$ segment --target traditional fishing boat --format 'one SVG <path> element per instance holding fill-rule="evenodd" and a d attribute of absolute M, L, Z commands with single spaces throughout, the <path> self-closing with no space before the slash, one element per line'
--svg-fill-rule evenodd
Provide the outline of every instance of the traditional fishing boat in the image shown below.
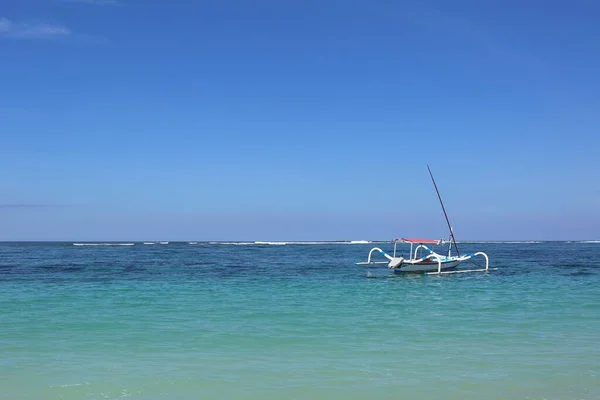
<path fill-rule="evenodd" d="M 432 245 L 443 245 L 445 241 L 441 240 L 402 238 L 393 240 L 394 248 L 392 256 L 378 247 L 372 248 L 369 253 L 367 262 L 360 262 L 355 264 L 360 265 L 366 265 L 387 264 L 387 267 L 397 272 L 441 273 L 456 269 L 459 264 L 476 256 L 480 255 L 484 257 L 486 261 L 486 265 L 485 269 L 470 270 L 457 270 L 452 272 L 464 272 L 487 271 L 489 262 L 486 253 L 480 252 L 463 255 L 452 255 L 451 250 L 453 242 L 451 240 L 447 255 L 443 255 L 432 250 L 427 244 Z M 410 244 L 410 250 L 406 259 L 403 255 L 398 255 L 397 246 L 398 243 L 405 243 Z M 372 256 L 374 252 L 378 252 L 389 260 L 387 261 L 372 261 Z"/>
<path fill-rule="evenodd" d="M 390 255 L 378 247 L 372 248 L 369 253 L 367 262 L 360 262 L 355 265 L 366 265 L 387 264 L 387 267 L 395 272 L 416 272 L 430 274 L 489 271 L 489 257 L 483 252 L 478 252 L 470 254 L 460 254 L 446 211 L 434 178 L 430 168 L 427 166 L 450 232 L 450 239 L 447 254 L 445 255 L 435 252 L 426 245 L 443 245 L 444 241 L 440 240 L 405 238 L 397 239 L 393 240 L 394 246 L 392 255 Z M 485 268 L 473 269 L 455 269 L 463 262 L 471 259 L 476 256 L 483 256 L 485 259 Z M 398 243 L 403 243 L 410 244 L 410 250 L 406 259 L 403 255 L 398 256 L 397 249 Z M 385 257 L 388 261 L 372 261 L 372 254 L 378 252 Z M 451 254 L 453 246 L 455 250 L 455 255 Z"/>

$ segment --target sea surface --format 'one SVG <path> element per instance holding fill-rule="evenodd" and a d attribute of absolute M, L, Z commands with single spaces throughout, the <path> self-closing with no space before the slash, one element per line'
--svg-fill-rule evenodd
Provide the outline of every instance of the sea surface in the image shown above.
<path fill-rule="evenodd" d="M 391 243 L 163 243 L 131 243 L 124 245 L 75 243 L 0 243 L 0 399 L 345 399 L 574 399 L 600 400 L 600 243 L 564 242 L 522 243 L 458 243 L 462 252 L 486 251 L 496 271 L 439 276 L 395 275 L 385 268 L 367 269 L 353 264 L 364 260 L 374 244 L 390 252 Z"/>

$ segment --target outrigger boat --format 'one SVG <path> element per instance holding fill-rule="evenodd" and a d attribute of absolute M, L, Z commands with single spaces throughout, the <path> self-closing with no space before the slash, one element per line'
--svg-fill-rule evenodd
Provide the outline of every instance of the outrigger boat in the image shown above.
<path fill-rule="evenodd" d="M 393 255 L 389 255 L 379 247 L 375 247 L 370 250 L 367 261 L 356 263 L 356 265 L 364 265 L 387 264 L 387 267 L 395 272 L 415 272 L 429 274 L 460 273 L 461 272 L 486 272 L 490 270 L 489 265 L 489 257 L 483 252 L 479 252 L 461 255 L 459 251 L 454 237 L 453 230 L 448 219 L 446 211 L 429 166 L 428 167 L 429 173 L 433 182 L 436 191 L 450 232 L 450 242 L 447 255 L 440 254 L 430 249 L 427 245 L 440 245 L 444 244 L 444 240 L 418 239 L 409 239 L 405 238 L 393 240 L 394 246 Z M 485 268 L 465 270 L 457 270 L 458 265 L 465 261 L 469 260 L 476 256 L 483 256 L 485 259 Z M 408 258 L 397 255 L 397 243 L 406 243 L 410 244 L 410 250 Z M 388 259 L 388 261 L 372 261 L 371 259 L 374 252 L 378 252 Z M 452 247 L 454 247 L 456 254 L 452 256 Z"/>
<path fill-rule="evenodd" d="M 489 263 L 487 255 L 482 252 L 464 255 L 457 255 L 453 256 L 451 253 L 452 241 L 450 244 L 447 255 L 440 254 L 430 249 L 426 244 L 440 245 L 444 244 L 444 240 L 402 238 L 393 240 L 394 246 L 393 255 L 389 255 L 379 247 L 372 248 L 369 253 L 367 262 L 360 262 L 355 264 L 362 265 L 387 264 L 387 267 L 397 272 L 441 273 L 485 271 L 489 270 Z M 479 255 L 483 256 L 486 261 L 486 265 L 485 269 L 448 271 L 455 269 L 460 263 Z M 410 244 L 409 258 L 405 258 L 397 255 L 397 243 L 406 243 Z M 372 253 L 379 252 L 390 261 L 372 261 Z"/>

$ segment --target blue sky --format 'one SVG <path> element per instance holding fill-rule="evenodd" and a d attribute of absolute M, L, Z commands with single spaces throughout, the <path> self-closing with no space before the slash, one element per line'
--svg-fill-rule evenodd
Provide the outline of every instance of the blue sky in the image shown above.
<path fill-rule="evenodd" d="M 600 3 L 592 0 L 550 1 L 433 0 L 389 1 L 378 0 L 280 1 L 5 0 L 0 3 L 0 150 L 0 240 L 326 240 L 389 239 L 401 236 L 447 237 L 447 228 L 425 165 L 432 166 L 458 240 L 600 239 L 600 122 Z"/>

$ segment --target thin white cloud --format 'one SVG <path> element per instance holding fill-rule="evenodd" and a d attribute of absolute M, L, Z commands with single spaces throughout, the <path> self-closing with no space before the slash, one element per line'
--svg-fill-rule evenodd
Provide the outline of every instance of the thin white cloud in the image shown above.
<path fill-rule="evenodd" d="M 108 5 L 116 5 L 120 3 L 116 0 L 62 0 L 63 2 L 78 3 L 103 6 Z"/>
<path fill-rule="evenodd" d="M 19 39 L 51 39 L 69 37 L 72 33 L 70 29 L 64 26 L 55 24 L 39 22 L 14 22 L 6 18 L 0 18 L 0 37 L 3 37 Z"/>

